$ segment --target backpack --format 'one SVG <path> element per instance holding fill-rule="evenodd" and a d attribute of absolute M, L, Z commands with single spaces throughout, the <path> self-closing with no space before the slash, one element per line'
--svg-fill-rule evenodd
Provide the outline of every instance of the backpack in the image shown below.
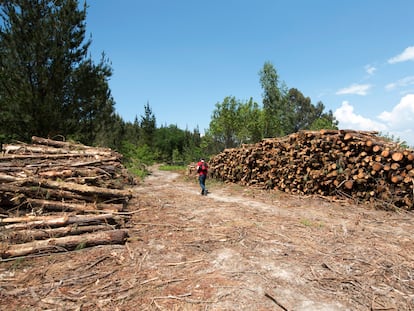
<path fill-rule="evenodd" d="M 202 162 L 200 166 L 198 166 L 197 173 L 199 173 L 203 171 L 206 171 L 208 166 L 207 166 L 205 162 Z"/>

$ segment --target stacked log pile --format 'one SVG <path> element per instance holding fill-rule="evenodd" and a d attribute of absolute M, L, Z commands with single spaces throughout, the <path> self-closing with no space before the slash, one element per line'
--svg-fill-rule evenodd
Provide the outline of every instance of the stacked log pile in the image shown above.
<path fill-rule="evenodd" d="M 123 228 L 126 218 L 127 205 L 132 193 L 124 188 L 133 181 L 121 162 L 121 155 L 108 148 L 97 148 L 75 143 L 32 137 L 32 144 L 17 143 L 3 145 L 0 160 L 0 257 L 5 258 L 40 253 L 72 250 L 77 248 L 105 244 L 117 244 L 124 243 L 127 237 L 127 231 Z"/>
<path fill-rule="evenodd" d="M 255 185 L 269 189 L 278 189 L 289 193 L 302 195 L 315 194 L 326 196 L 344 196 L 355 199 L 359 202 L 373 202 L 388 208 L 392 206 L 412 210 L 414 198 L 414 151 L 410 149 L 403 149 L 398 145 L 378 136 L 376 132 L 345 130 L 322 130 L 320 131 L 302 131 L 282 138 L 266 139 L 254 145 L 244 145 L 239 148 L 225 150 L 210 160 L 211 171 L 212 177 L 225 181 L 248 185 Z"/>

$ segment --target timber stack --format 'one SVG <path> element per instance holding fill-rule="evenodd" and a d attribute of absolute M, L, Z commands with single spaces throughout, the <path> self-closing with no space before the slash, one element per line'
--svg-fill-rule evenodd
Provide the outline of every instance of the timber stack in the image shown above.
<path fill-rule="evenodd" d="M 320 131 L 301 131 L 282 138 L 265 139 L 256 144 L 248 145 L 243 145 L 239 148 L 227 149 L 210 160 L 211 173 L 212 177 L 226 182 L 232 182 L 244 185 L 254 185 L 268 189 L 278 189 L 292 194 L 329 196 L 341 198 L 345 197 L 354 199 L 358 202 L 371 202 L 384 208 L 400 208 L 413 211 L 414 191 L 414 150 L 402 148 L 397 144 L 378 136 L 378 132 L 368 131 L 340 130 L 322 130 Z"/>
<path fill-rule="evenodd" d="M 123 244 L 126 240 L 128 231 L 124 229 L 127 219 L 127 205 L 132 196 L 125 186 L 134 182 L 121 162 L 121 155 L 108 148 L 98 148 L 70 142 L 59 141 L 32 136 L 32 144 L 17 143 L 3 145 L 0 157 L 0 258 L 5 258 L 72 250 L 77 248 L 108 244 Z"/>

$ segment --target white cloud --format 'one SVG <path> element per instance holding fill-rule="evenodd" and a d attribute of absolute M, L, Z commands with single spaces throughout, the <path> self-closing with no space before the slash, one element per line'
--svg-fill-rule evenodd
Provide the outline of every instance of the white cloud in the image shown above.
<path fill-rule="evenodd" d="M 399 139 L 406 142 L 409 145 L 414 147 L 414 94 L 409 94 L 401 98 L 400 102 L 390 111 L 384 111 L 377 117 L 378 121 L 361 115 L 356 113 L 353 106 L 349 102 L 345 101 L 342 104 L 334 113 L 335 118 L 339 121 L 339 128 L 346 129 L 379 131 L 381 134 L 394 136 L 395 139 Z"/>
<path fill-rule="evenodd" d="M 410 46 L 412 47 L 407 47 L 402 53 L 394 57 L 393 57 L 388 60 L 388 63 L 392 64 L 400 62 L 409 61 L 411 60 L 414 61 L 414 46 Z"/>
<path fill-rule="evenodd" d="M 352 94 L 364 96 L 367 95 L 368 91 L 373 86 L 369 84 L 352 84 L 352 85 L 346 88 L 341 89 L 336 92 L 337 95 L 348 94 Z"/>
<path fill-rule="evenodd" d="M 346 101 L 344 101 L 341 106 L 334 113 L 335 118 L 339 121 L 340 128 L 344 128 L 358 130 L 367 130 L 382 131 L 387 130 L 387 126 L 379 122 L 374 121 L 361 115 L 354 113 L 354 107 Z"/>
<path fill-rule="evenodd" d="M 370 76 L 374 74 L 377 69 L 376 67 L 369 65 L 367 65 L 363 68 L 365 68 L 365 70 Z"/>
<path fill-rule="evenodd" d="M 403 131 L 413 128 L 414 120 L 414 94 L 409 94 L 404 96 L 398 104 L 390 111 L 385 111 L 380 114 L 378 118 L 386 123 L 389 128 L 394 130 Z"/>
<path fill-rule="evenodd" d="M 385 87 L 386 90 L 392 90 L 398 87 L 403 87 L 407 86 L 414 85 L 414 76 L 409 76 L 395 82 L 387 84 Z"/>

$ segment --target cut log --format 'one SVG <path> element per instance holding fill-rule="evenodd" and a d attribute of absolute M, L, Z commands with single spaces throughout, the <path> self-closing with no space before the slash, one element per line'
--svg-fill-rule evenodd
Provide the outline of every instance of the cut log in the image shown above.
<path fill-rule="evenodd" d="M 121 212 L 124 208 L 124 204 L 96 203 L 98 204 L 83 202 L 85 203 L 79 203 L 60 201 L 47 200 L 27 198 L 27 205 L 31 207 L 39 207 L 47 211 L 59 211 L 63 212 L 67 211 L 86 212 L 102 211 L 111 212 Z"/>
<path fill-rule="evenodd" d="M 397 162 L 401 161 L 404 157 L 404 154 L 401 152 L 394 152 L 392 155 L 392 160 Z"/>
<path fill-rule="evenodd" d="M 33 145 L 22 144 L 16 145 L 7 144 L 3 146 L 3 148 L 5 150 L 4 154 L 16 154 L 39 153 L 58 154 L 62 154 L 69 153 L 69 151 L 61 148 L 57 148 L 45 146 Z"/>
<path fill-rule="evenodd" d="M 77 143 L 61 141 L 52 140 L 33 136 L 31 141 L 36 144 L 55 147 L 59 148 L 64 151 L 60 153 L 71 153 L 87 155 L 93 155 L 110 156 L 118 153 L 113 151 L 109 148 L 98 148 Z M 120 154 L 117 155 L 121 156 Z"/>
<path fill-rule="evenodd" d="M 89 196 L 77 194 L 69 191 L 50 189 L 39 187 L 26 187 L 13 184 L 0 184 L 0 193 L 8 193 L 18 199 L 14 199 L 15 206 L 25 202 L 27 198 L 34 198 L 64 200 L 72 200 L 79 201 L 92 202 L 96 202 L 97 198 Z"/>
<path fill-rule="evenodd" d="M 132 197 L 131 191 L 125 190 L 114 189 L 110 189 L 99 187 L 85 185 L 81 185 L 76 183 L 70 182 L 63 182 L 47 180 L 26 179 L 22 185 L 25 186 L 36 186 L 49 189 L 56 189 L 69 191 L 83 195 L 95 197 L 110 198 L 123 198 L 127 200 Z"/>
<path fill-rule="evenodd" d="M 302 131 L 282 138 L 266 139 L 258 143 L 250 145 L 244 145 L 240 148 L 227 149 L 210 159 L 211 176 L 219 180 L 257 186 L 267 189 L 278 189 L 289 193 L 330 195 L 338 193 L 338 188 L 346 189 L 346 194 L 361 201 L 372 202 L 372 198 L 380 198 L 381 194 L 377 186 L 381 180 L 386 180 L 385 184 L 381 185 L 386 196 L 392 200 L 400 207 L 412 209 L 412 205 L 404 205 L 408 200 L 404 196 L 413 191 L 410 179 L 414 164 L 410 159 L 414 159 L 413 150 L 402 150 L 399 145 L 377 136 L 377 132 L 345 130 L 339 130 L 323 131 Z"/>
<path fill-rule="evenodd" d="M 354 184 L 353 180 L 348 180 L 344 183 L 344 187 L 349 190 L 351 190 L 353 187 L 353 182 Z"/>
<path fill-rule="evenodd" d="M 390 154 L 390 150 L 388 148 L 386 149 L 385 149 L 381 152 L 381 156 L 384 158 L 388 158 Z"/>
<path fill-rule="evenodd" d="M 0 174 L 0 182 L 5 182 L 9 183 L 10 182 L 14 182 L 18 180 L 23 180 L 22 178 L 18 178 L 12 175 L 1 173 Z"/>
<path fill-rule="evenodd" d="M 64 169 L 60 170 L 54 170 L 50 171 L 40 172 L 37 174 L 41 177 L 50 178 L 65 178 L 69 177 L 73 175 L 73 171 L 69 169 Z"/>
<path fill-rule="evenodd" d="M 84 200 L 88 202 L 100 202 L 108 200 L 116 200 L 126 202 L 132 197 L 131 191 L 127 190 L 113 189 L 79 184 L 72 182 L 56 181 L 32 178 L 15 178 L 7 177 L 11 180 L 14 179 L 14 184 L 0 184 L 0 191 L 25 194 L 29 197 L 39 198 L 40 197 L 52 197 L 60 199 L 75 199 Z"/>
<path fill-rule="evenodd" d="M 5 242 L 12 244 L 16 244 L 29 242 L 34 240 L 38 240 L 61 237 L 71 235 L 78 235 L 86 233 L 101 231 L 114 230 L 113 226 L 107 224 L 84 226 L 75 225 L 73 225 L 55 228 L 31 229 L 23 230 L 16 230 L 4 232 L 1 239 Z"/>
<path fill-rule="evenodd" d="M 131 184 L 135 182 L 120 161 L 123 156 L 108 148 L 92 147 L 70 142 L 56 141 L 37 137 L 33 137 L 34 144 L 17 143 L 4 146 L 4 153 L 0 154 L 0 202 L 2 214 L 0 221 L 0 253 L 8 256 L 42 251 L 45 246 L 35 247 L 42 244 L 32 244 L 33 250 L 19 252 L 20 246 L 10 246 L 10 253 L 1 253 L 8 250 L 8 243 L 18 243 L 30 241 L 34 239 L 45 239 L 105 230 L 122 227 L 129 216 L 122 216 L 117 213 L 126 209 L 131 195 L 130 191 L 123 190 L 126 183 Z M 91 244 L 117 243 L 117 238 L 102 241 L 98 239 Z M 71 241 L 65 247 L 64 240 L 60 240 L 57 248 L 73 249 Z M 21 217 L 14 217 L 16 210 Z M 38 216 L 29 216 L 33 214 Z M 19 250 L 13 253 L 15 249 Z"/>
<path fill-rule="evenodd" d="M 86 155 L 78 154 L 16 154 L 14 155 L 9 155 L 0 157 L 0 161 L 21 160 L 26 160 L 24 159 L 31 160 L 36 160 L 34 159 L 40 160 L 45 159 L 43 160 L 50 159 L 54 160 L 59 159 L 69 159 L 79 157 L 83 157 Z"/>
<path fill-rule="evenodd" d="M 126 230 L 113 230 L 109 231 L 106 231 L 86 234 L 73 236 L 68 236 L 26 243 L 6 246 L 0 250 L 0 255 L 3 259 L 11 257 L 25 256 L 31 254 L 66 251 L 70 250 L 99 245 L 112 244 L 124 244 L 128 235 Z"/>
<path fill-rule="evenodd" d="M 0 219 L 0 224 L 10 223 L 9 225 L 5 225 L 3 229 L 10 230 L 20 230 L 32 228 L 51 227 L 55 227 L 64 226 L 70 224 L 77 224 L 104 223 L 116 220 L 117 216 L 110 214 L 102 214 L 100 215 L 72 215 L 74 216 L 64 215 L 59 217 L 53 216 L 35 216 L 13 217 L 6 218 Z"/>
<path fill-rule="evenodd" d="M 391 182 L 395 184 L 396 184 L 404 180 L 404 178 L 400 175 L 392 175 L 391 178 Z"/>
<path fill-rule="evenodd" d="M 372 166 L 372 169 L 376 172 L 380 171 L 383 167 L 383 165 L 382 164 L 378 162 L 374 162 L 371 166 Z"/>
<path fill-rule="evenodd" d="M 68 147 L 72 144 L 72 146 L 77 145 L 81 148 L 82 148 L 82 145 L 80 144 L 76 144 L 68 142 L 64 141 L 60 141 L 49 139 L 39 137 L 35 136 L 32 136 L 32 141 L 33 143 L 42 145 L 58 147 L 59 148 L 63 148 Z"/>
<path fill-rule="evenodd" d="M 377 145 L 373 146 L 372 150 L 375 154 L 376 153 L 380 152 L 382 147 L 380 145 L 376 144 Z"/>
<path fill-rule="evenodd" d="M 89 166 L 94 165 L 101 164 L 101 163 L 117 161 L 119 159 L 116 157 L 111 157 L 107 158 L 99 159 L 88 161 L 81 161 L 73 163 L 69 166 L 74 167 Z"/>

